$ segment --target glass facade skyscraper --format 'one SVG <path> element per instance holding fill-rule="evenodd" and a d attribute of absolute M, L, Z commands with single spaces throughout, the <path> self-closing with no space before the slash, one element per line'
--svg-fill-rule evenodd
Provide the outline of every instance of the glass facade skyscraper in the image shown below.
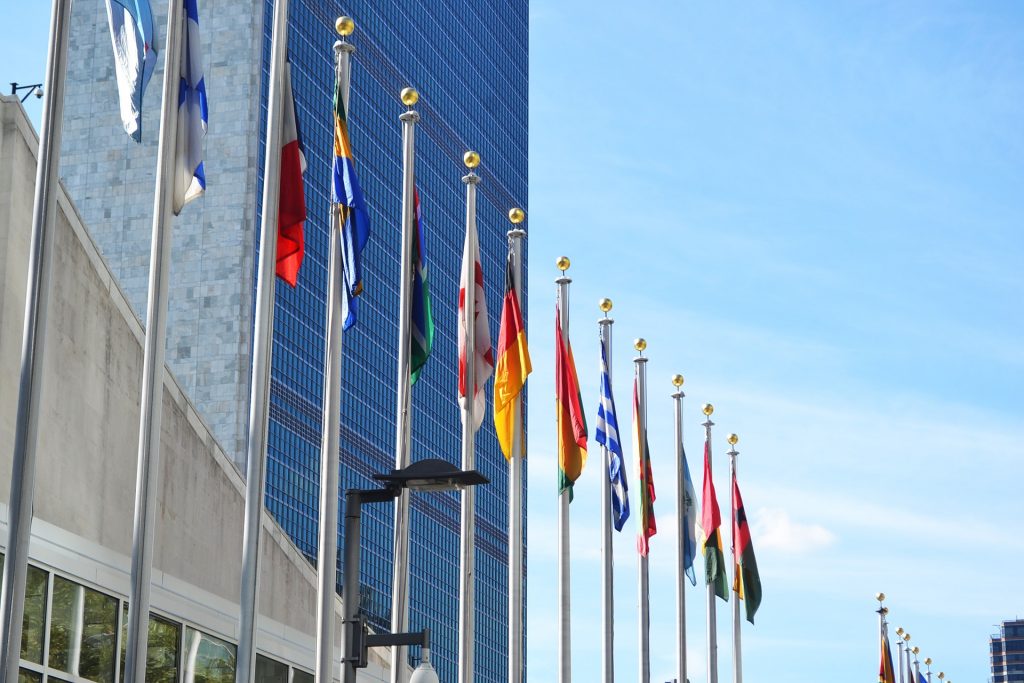
<path fill-rule="evenodd" d="M 1024 682 L 1024 620 L 1016 620 L 1003 622 L 999 633 L 990 637 L 990 648 L 992 683 L 1019 683 Z"/>
<path fill-rule="evenodd" d="M 310 558 L 315 556 L 330 168 L 331 164 L 334 18 L 343 12 L 356 18 L 349 122 L 361 185 L 371 207 L 372 239 L 364 257 L 366 295 L 360 301 L 358 324 L 344 336 L 341 488 L 375 486 L 370 475 L 394 468 L 401 180 L 400 88 L 410 85 L 419 89 L 421 122 L 416 127 L 416 178 L 421 200 L 428 269 L 437 332 L 433 353 L 412 393 L 412 460 L 433 457 L 460 462 L 461 423 L 457 401 L 457 301 L 465 219 L 463 151 L 478 150 L 483 159 L 478 205 L 482 262 L 494 340 L 502 296 L 508 209 L 526 202 L 527 92 L 527 3 L 364 1 L 342 5 L 300 0 L 292 2 L 290 55 L 297 108 L 309 168 L 306 177 L 310 219 L 306 225 L 306 259 L 297 289 L 277 288 L 268 465 L 267 506 Z M 431 494 L 412 496 L 411 629 L 432 628 L 434 663 L 443 680 L 456 676 L 460 500 L 456 494 Z M 492 482 L 478 491 L 476 665 L 478 681 L 498 681 L 507 678 L 507 467 L 488 419 L 477 437 L 478 467 Z M 364 539 L 361 600 L 374 628 L 390 628 L 392 506 L 370 506 Z M 263 97 L 269 68 L 272 0 L 264 1 Z"/>
<path fill-rule="evenodd" d="M 508 208 L 527 204 L 528 0 L 290 0 L 289 50 L 300 131 L 308 164 L 305 260 L 295 289 L 279 283 L 276 298 L 266 504 L 309 561 L 315 562 L 323 366 L 334 71 L 335 17 L 345 14 L 356 19 L 349 124 L 359 177 L 369 206 L 372 236 L 364 256 L 365 286 L 356 327 L 345 335 L 342 365 L 341 488 L 375 486 L 371 475 L 393 469 L 401 184 L 401 87 L 412 86 L 420 91 L 416 176 L 421 202 L 436 332 L 434 351 L 412 393 L 412 460 L 434 457 L 460 462 L 461 421 L 457 401 L 456 311 L 465 214 L 462 154 L 470 148 L 481 153 L 478 224 L 492 339 L 496 339 L 504 277 Z M 205 147 L 207 195 L 187 206 L 174 223 L 167 362 L 229 455 L 243 471 L 269 65 L 272 0 L 198 0 L 210 115 Z M 163 64 L 162 56 L 143 103 L 143 145 L 132 143 L 120 127 L 110 42 L 103 0 L 76 0 L 73 9 L 62 167 L 65 185 L 136 313 L 145 312 L 153 180 Z M 432 629 L 432 659 L 443 680 L 455 679 L 457 663 L 459 497 L 455 494 L 420 494 L 412 496 L 410 626 Z M 487 415 L 477 438 L 477 466 L 492 482 L 477 491 L 476 612 L 476 681 L 504 681 L 507 674 L 507 466 L 493 433 L 490 400 Z M 393 508 L 387 504 L 364 509 L 361 602 L 375 630 L 390 628 Z M 152 0 L 161 49 L 167 1 Z"/>

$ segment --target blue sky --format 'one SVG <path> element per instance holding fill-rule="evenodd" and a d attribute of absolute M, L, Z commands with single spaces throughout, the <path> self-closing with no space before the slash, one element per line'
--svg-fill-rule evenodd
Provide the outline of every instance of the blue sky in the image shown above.
<path fill-rule="evenodd" d="M 740 434 L 740 477 L 765 591 L 756 627 L 744 626 L 744 670 L 749 680 L 862 683 L 878 671 L 874 592 L 886 591 L 892 617 L 953 681 L 987 679 L 987 637 L 1001 620 L 1024 614 L 1021 483 L 1024 428 L 1024 269 L 1024 7 L 1012 2 L 622 3 L 535 0 L 531 11 L 530 328 L 536 370 L 530 385 L 529 681 L 555 681 L 555 442 L 552 405 L 554 261 L 561 253 L 572 257 L 572 337 L 591 428 L 597 404 L 597 299 L 615 300 L 615 388 L 624 432 L 629 420 L 632 338 L 648 339 L 650 432 L 660 533 L 651 543 L 652 677 L 669 680 L 674 666 L 674 473 L 669 376 L 686 375 L 686 446 L 694 473 L 701 472 L 701 402 L 714 402 L 716 486 L 728 505 L 726 433 Z M 573 671 L 578 681 L 596 681 L 599 669 L 600 485 L 596 443 L 578 487 L 573 511 Z M 5 82 L 42 80 L 48 3 L 24 1 L 4 9 L 18 34 L 0 45 Z M 633 523 L 616 539 L 618 679 L 636 680 L 636 565 Z M 705 601 L 702 586 L 688 591 L 691 677 L 704 681 Z M 720 676 L 732 676 L 728 606 L 719 602 Z M 38 102 L 25 103 L 38 122 Z"/>

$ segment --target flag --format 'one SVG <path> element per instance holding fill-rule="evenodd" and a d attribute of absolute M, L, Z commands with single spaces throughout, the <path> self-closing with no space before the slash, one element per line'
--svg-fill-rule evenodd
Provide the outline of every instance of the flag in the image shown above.
<path fill-rule="evenodd" d="M 517 428 L 515 404 L 532 369 L 525 330 L 518 297 L 514 285 L 514 254 L 510 246 L 507 260 L 506 275 L 506 286 L 500 322 L 494 385 L 494 422 L 501 450 L 507 459 L 512 457 L 513 436 Z M 522 420 L 521 414 L 517 419 Z"/>
<path fill-rule="evenodd" d="M 413 270 L 413 288 L 411 306 L 411 384 L 417 381 L 432 350 L 434 335 L 434 326 L 428 280 L 424 239 L 424 235 L 418 191 L 414 191 L 414 209 L 415 213 L 412 262 Z"/>
<path fill-rule="evenodd" d="M 736 563 L 734 567 L 734 583 L 733 588 L 740 600 L 744 601 L 747 620 L 753 624 L 755 614 L 761 602 L 762 596 L 761 585 L 749 528 L 737 480 L 733 477 L 733 503 L 734 511 L 733 528 L 734 558 Z"/>
<path fill-rule="evenodd" d="M 106 0 L 107 13 L 114 54 L 115 73 L 118 89 L 120 113 L 125 131 L 137 142 L 141 142 L 142 99 L 157 62 L 155 26 L 149 0 Z"/>
<path fill-rule="evenodd" d="M 928 683 L 928 681 L 924 673 L 923 673 L 919 671 L 918 674 L 918 683 Z"/>
<path fill-rule="evenodd" d="M 202 145 L 208 123 L 208 106 L 202 65 L 197 5 L 196 0 L 184 0 L 184 9 L 181 51 L 176 150 L 174 168 L 173 212 L 177 216 L 186 204 L 202 194 L 206 187 Z"/>
<path fill-rule="evenodd" d="M 711 473 L 711 462 L 710 443 L 705 441 L 705 453 L 702 510 L 702 521 L 701 526 L 703 539 L 702 543 L 704 556 L 706 583 L 714 586 L 715 595 L 728 602 L 728 590 L 724 556 L 722 548 L 720 511 L 717 500 Z"/>
<path fill-rule="evenodd" d="M 637 461 L 637 474 L 639 485 L 640 513 L 638 535 L 638 551 L 641 556 L 647 556 L 649 552 L 649 543 L 650 537 L 656 534 L 657 530 L 653 507 L 655 500 L 655 494 L 646 425 L 642 424 L 637 383 L 635 380 L 633 399 L 634 425 L 634 449 Z"/>
<path fill-rule="evenodd" d="M 696 585 L 695 571 L 693 566 L 696 553 L 696 527 L 698 523 L 699 513 L 695 492 L 684 449 L 683 453 L 684 487 L 683 539 L 684 543 L 683 558 L 684 569 L 692 585 Z"/>
<path fill-rule="evenodd" d="M 279 227 L 276 262 L 276 274 L 292 286 L 296 286 L 298 273 L 304 257 L 304 233 L 303 224 L 307 217 L 303 176 L 307 167 L 298 127 L 295 104 L 291 83 L 290 64 L 286 64 L 284 72 L 281 170 L 280 174 Z"/>
<path fill-rule="evenodd" d="M 556 401 L 558 440 L 559 481 L 558 488 L 560 494 L 568 489 L 570 503 L 573 496 L 573 486 L 583 470 L 587 456 L 587 426 L 583 412 L 578 380 L 570 342 L 563 338 L 560 321 L 560 311 L 556 305 Z"/>
<path fill-rule="evenodd" d="M 354 156 L 347 126 L 347 113 L 340 79 L 336 79 L 333 104 L 334 136 L 332 199 L 336 218 L 342 232 L 342 268 L 343 286 L 342 307 L 343 329 L 350 329 L 356 322 L 357 298 L 363 291 L 361 255 L 370 237 L 370 222 L 366 204 L 354 166 Z"/>
<path fill-rule="evenodd" d="M 619 438 L 615 406 L 611 388 L 605 343 L 602 340 L 600 368 L 601 374 L 600 385 L 601 397 L 599 406 L 595 437 L 596 441 L 607 449 L 608 454 L 607 473 L 611 486 L 611 503 L 615 530 L 621 531 L 630 514 L 628 496 L 628 488 L 624 465 L 624 458 Z"/>
<path fill-rule="evenodd" d="M 880 683 L 895 683 L 895 678 L 890 647 L 887 634 L 883 629 L 881 636 L 881 646 L 880 667 L 878 679 Z"/>
<path fill-rule="evenodd" d="M 474 307 L 473 322 L 475 334 L 474 379 L 473 395 L 474 399 L 474 431 L 479 430 L 486 410 L 486 398 L 481 388 L 493 374 L 495 364 L 489 333 L 489 319 L 486 303 L 475 216 L 471 216 L 467 224 L 462 263 L 458 307 L 459 391 L 459 403 L 464 409 L 467 392 L 467 358 L 466 339 L 469 323 L 465 303 L 467 289 L 471 276 L 474 282 Z"/>

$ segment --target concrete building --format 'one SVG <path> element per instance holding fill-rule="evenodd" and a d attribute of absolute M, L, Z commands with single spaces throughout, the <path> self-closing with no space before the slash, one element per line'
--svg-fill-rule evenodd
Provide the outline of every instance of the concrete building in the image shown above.
<path fill-rule="evenodd" d="M 334 21 L 339 14 L 351 15 L 357 24 L 349 125 L 360 179 L 371 213 L 372 237 L 364 257 L 365 287 L 358 325 L 345 335 L 342 367 L 341 488 L 372 486 L 371 474 L 393 468 L 400 196 L 400 88 L 418 87 L 417 172 L 437 333 L 434 352 L 412 394 L 412 460 L 433 457 L 458 462 L 461 426 L 457 403 L 456 307 L 464 221 L 463 151 L 472 148 L 482 155 L 478 204 L 481 250 L 492 336 L 496 340 L 504 273 L 508 209 L 527 202 L 528 1 L 480 2 L 473 0 L 290 0 L 290 52 L 299 121 L 308 160 L 306 258 L 297 288 L 278 286 L 275 316 L 266 501 L 268 509 L 310 562 L 316 554 L 326 284 Z M 272 0 L 199 0 L 199 11 L 210 113 L 204 160 L 209 190 L 174 222 L 167 362 L 229 458 L 241 467 L 244 459 L 266 99 Z M 95 241 L 136 313 L 145 309 L 162 58 L 145 97 L 141 146 L 124 135 L 118 115 L 110 41 L 103 0 L 75 0 L 61 175 Z M 414 500 L 411 524 L 411 627 L 433 629 L 433 657 L 443 679 L 456 675 L 459 498 L 451 494 Z M 490 683 L 506 676 L 508 476 L 488 415 L 477 439 L 477 466 L 493 483 L 478 490 L 476 680 Z M 391 606 L 392 514 L 390 506 L 371 506 L 363 538 L 362 605 L 375 628 L 388 627 Z M 162 51 L 166 1 L 153 2 Z"/>
<path fill-rule="evenodd" d="M 999 634 L 992 635 L 990 639 L 990 648 L 992 683 L 1024 683 L 1024 620 L 1017 619 L 1003 622 Z"/>
<path fill-rule="evenodd" d="M 40 439 L 22 654 L 22 681 L 117 681 L 123 661 L 129 580 L 142 359 L 143 328 L 68 195 L 61 187 L 57 201 L 53 295 L 47 325 Z M 243 479 L 177 380 L 168 370 L 164 377 L 161 483 L 156 526 L 148 681 L 233 681 L 244 501 Z M 19 372 L 37 147 L 38 140 L 16 97 L 0 96 L 0 387 L 0 443 L 0 545 L 7 540 L 8 501 Z M 264 513 L 257 682 L 312 683 L 315 622 L 315 571 L 271 515 Z M 387 663 L 373 653 L 359 680 L 384 681 Z M 335 605 L 340 629 L 341 600 Z"/>

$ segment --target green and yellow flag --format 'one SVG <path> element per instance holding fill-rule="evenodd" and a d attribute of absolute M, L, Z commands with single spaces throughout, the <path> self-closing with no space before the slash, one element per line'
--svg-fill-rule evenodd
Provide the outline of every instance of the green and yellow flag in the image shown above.
<path fill-rule="evenodd" d="M 568 489 L 570 502 L 573 494 L 572 487 L 582 472 L 587 456 L 587 427 L 583 411 L 577 374 L 569 340 L 563 338 L 560 322 L 560 310 L 556 305 L 556 399 L 559 475 L 559 495 Z"/>
<path fill-rule="evenodd" d="M 721 516 L 712 478 L 710 444 L 706 440 L 702 505 L 702 528 L 706 583 L 714 586 L 715 595 L 728 602 L 729 590 L 727 580 L 721 533 Z"/>

